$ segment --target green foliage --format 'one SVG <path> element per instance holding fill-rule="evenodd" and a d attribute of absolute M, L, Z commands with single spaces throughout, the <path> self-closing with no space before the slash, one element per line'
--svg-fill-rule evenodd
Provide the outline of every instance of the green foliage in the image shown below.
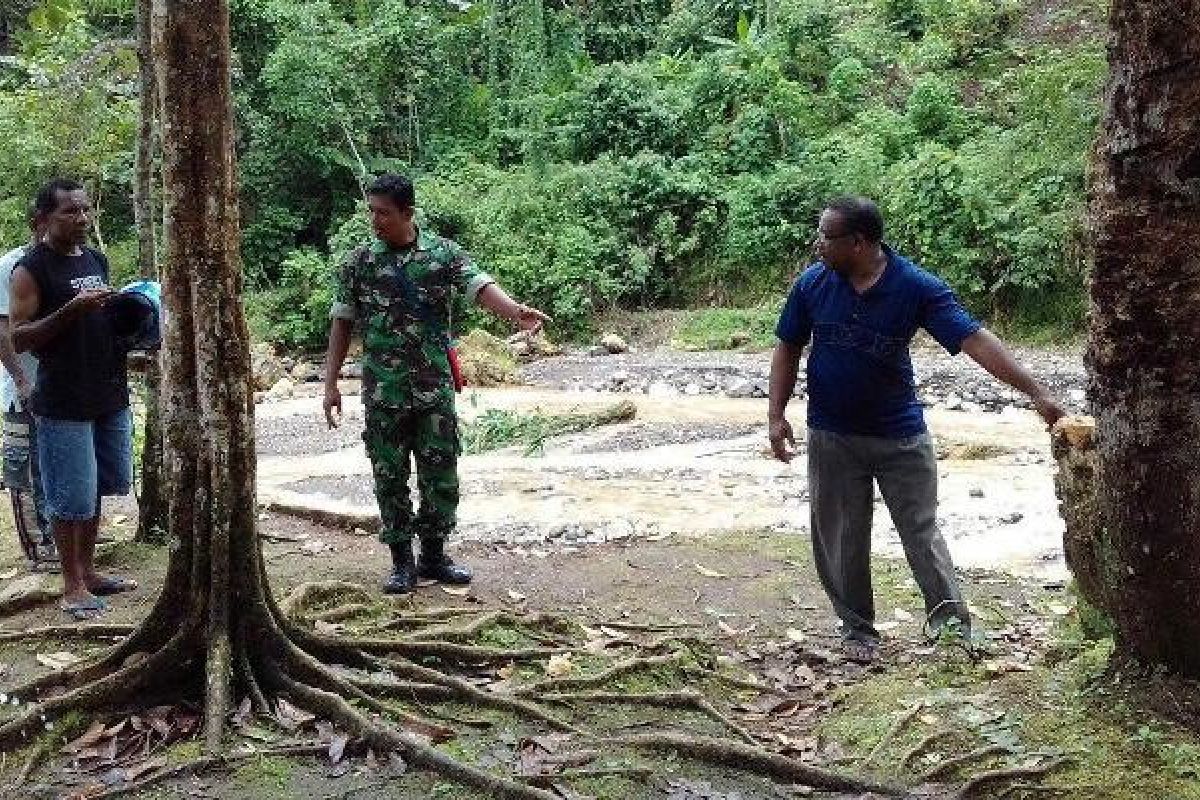
<path fill-rule="evenodd" d="M 475 454 L 510 446 L 523 446 L 526 456 L 540 454 L 547 440 L 555 436 L 588 430 L 599 426 L 631 420 L 636 410 L 631 403 L 624 402 L 589 413 L 545 414 L 537 411 L 528 414 L 500 409 L 490 409 L 461 427 L 461 441 L 464 454 Z"/>
<path fill-rule="evenodd" d="M 328 328 L 328 313 L 333 297 L 333 269 L 325 256 L 311 249 L 298 249 L 291 252 L 282 264 L 278 288 L 267 290 L 256 297 L 250 308 L 254 328 L 267 339 L 292 348 L 314 349 L 324 344 Z"/>
<path fill-rule="evenodd" d="M 764 349 L 772 346 L 775 341 L 774 331 L 779 314 L 778 304 L 757 308 L 735 309 L 704 309 L 686 312 L 671 341 L 673 347 L 688 350 L 714 350 L 743 348 Z"/>
<path fill-rule="evenodd" d="M 815 217 L 832 194 L 873 195 L 886 210 L 890 243 L 949 280 L 962 297 L 995 324 L 1067 332 L 1082 322 L 1084 174 L 1105 66 L 1099 30 L 1105 11 L 1096 0 L 1070 0 L 1049 18 L 1023 0 L 765 0 L 609 0 L 571 5 L 515 0 L 450 5 L 440 0 L 232 0 L 245 270 L 257 332 L 293 346 L 319 346 L 325 333 L 329 279 L 345 251 L 371 237 L 361 205 L 363 180 L 382 171 L 402 171 L 416 178 L 422 223 L 459 241 L 516 296 L 553 314 L 558 337 L 583 334 L 606 309 L 758 302 L 779 295 L 808 260 Z M 83 176 L 101 201 L 103 238 L 118 250 L 133 240 L 129 205 L 137 78 L 133 53 L 111 43 L 130 34 L 131 0 L 21 0 L 13 52 L 0 65 L 0 237 L 7 246 L 24 238 L 24 208 L 38 183 L 57 171 Z M 1078 33 L 1063 37 L 1054 19 Z"/>

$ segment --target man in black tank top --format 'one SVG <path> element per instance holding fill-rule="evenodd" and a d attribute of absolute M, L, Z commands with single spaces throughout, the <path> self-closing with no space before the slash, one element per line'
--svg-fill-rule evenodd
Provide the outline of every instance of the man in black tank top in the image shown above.
<path fill-rule="evenodd" d="M 29 405 L 38 423 L 38 447 L 46 509 L 60 554 L 64 581 L 63 610 L 77 619 L 90 619 L 107 608 L 100 596 L 136 589 L 134 581 L 96 573 L 94 559 L 101 495 L 127 495 L 132 481 L 132 428 L 124 351 L 119 348 L 103 308 L 110 295 L 108 262 L 101 253 L 85 245 L 91 227 L 91 207 L 85 190 L 76 182 L 58 179 L 40 190 L 35 205 L 44 236 L 22 259 L 12 274 L 10 315 L 13 347 L 18 352 L 33 351 L 40 361 Z"/>

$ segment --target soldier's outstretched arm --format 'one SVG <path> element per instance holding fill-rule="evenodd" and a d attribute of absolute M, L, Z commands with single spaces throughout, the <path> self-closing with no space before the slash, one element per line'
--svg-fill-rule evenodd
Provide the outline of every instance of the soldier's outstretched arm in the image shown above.
<path fill-rule="evenodd" d="M 539 332 L 545 323 L 552 321 L 550 317 L 538 309 L 516 302 L 498 284 L 490 283 L 480 290 L 476 297 L 476 302 L 482 307 L 494 314 L 515 323 L 520 329 L 532 333 Z"/>

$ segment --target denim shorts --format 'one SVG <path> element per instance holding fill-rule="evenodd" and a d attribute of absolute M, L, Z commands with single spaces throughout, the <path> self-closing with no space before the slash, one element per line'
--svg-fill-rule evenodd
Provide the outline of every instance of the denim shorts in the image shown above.
<path fill-rule="evenodd" d="M 40 417 L 36 418 L 39 461 L 47 516 L 54 519 L 71 522 L 88 520 L 98 516 L 100 496 L 127 495 L 132 487 L 132 414 L 128 407 L 104 417 L 88 421 L 65 420 Z"/>

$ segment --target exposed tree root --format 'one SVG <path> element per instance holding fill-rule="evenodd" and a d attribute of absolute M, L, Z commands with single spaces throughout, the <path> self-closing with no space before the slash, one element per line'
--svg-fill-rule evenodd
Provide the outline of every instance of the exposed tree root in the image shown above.
<path fill-rule="evenodd" d="M 103 800 L 140 792 L 162 782 L 179 776 L 198 773 L 213 768 L 223 767 L 252 758 L 271 756 L 317 756 L 328 750 L 326 745 L 299 745 L 293 746 L 207 756 L 196 759 L 184 764 L 158 770 L 126 786 L 115 787 L 101 793 L 88 795 L 88 800 Z"/>
<path fill-rule="evenodd" d="M 482 790 L 489 797 L 517 800 L 554 800 L 554 794 L 493 775 L 460 762 L 425 743 L 413 735 L 395 731 L 376 724 L 338 695 L 303 685 L 286 676 L 281 670 L 275 670 L 275 677 L 278 681 L 278 687 L 303 707 L 333 722 L 380 752 L 398 751 L 409 763 L 436 773 L 447 779 Z"/>
<path fill-rule="evenodd" d="M 347 603 L 334 608 L 305 615 L 310 619 L 317 620 L 324 622 L 338 622 L 350 619 L 363 613 L 371 610 L 372 606 L 364 603 Z"/>
<path fill-rule="evenodd" d="M 64 625 L 29 628 L 21 630 L 0 630 L 0 642 L 8 642 L 42 638 L 87 639 L 112 638 L 127 636 L 136 630 L 136 626 L 123 624 L 86 624 L 82 625 Z"/>
<path fill-rule="evenodd" d="M 699 623 L 640 623 L 625 621 L 606 621 L 599 624 L 605 627 L 620 631 L 650 633 L 658 633 L 689 629 L 700 628 Z"/>
<path fill-rule="evenodd" d="M 955 731 L 948 729 L 941 729 L 928 735 L 907 751 L 903 755 L 899 763 L 900 768 L 906 768 L 919 756 L 935 743 L 940 740 L 954 735 Z"/>
<path fill-rule="evenodd" d="M 35 748 L 13 781 L 5 791 L 2 796 L 15 797 L 27 781 L 35 769 L 49 757 L 56 748 L 56 741 L 49 737 Z"/>
<path fill-rule="evenodd" d="M 893 723 L 863 760 L 861 764 L 865 766 L 873 761 L 895 738 L 924 708 L 924 704 L 918 703 L 905 712 Z"/>
<path fill-rule="evenodd" d="M 685 670 L 686 674 L 704 679 L 716 680 L 736 688 L 774 695 L 783 698 L 793 698 L 792 693 L 769 685 L 726 675 L 715 670 L 690 668 Z"/>
<path fill-rule="evenodd" d="M 535 785 L 543 785 L 602 777 L 622 777 L 633 778 L 644 781 L 653 776 L 654 770 L 647 767 L 614 767 L 602 768 L 566 770 L 557 773 L 542 775 L 520 776 L 518 780 Z"/>
<path fill-rule="evenodd" d="M 702 693 L 695 690 L 682 690 L 678 691 L 640 694 L 616 692 L 578 692 L 547 694 L 542 696 L 544 700 L 556 702 L 575 702 L 646 705 L 672 709 L 687 709 L 704 713 L 735 733 L 750 745 L 757 745 L 758 741 L 749 731 L 716 708 Z"/>
<path fill-rule="evenodd" d="M 506 623 L 519 623 L 518 618 L 505 610 L 484 612 L 466 624 L 457 626 L 442 626 L 430 628 L 405 635 L 403 640 L 410 641 L 425 641 L 438 640 L 459 642 L 476 638 L 481 631 L 490 625 Z"/>
<path fill-rule="evenodd" d="M 406 657 L 431 657 L 457 663 L 502 663 L 514 661 L 543 659 L 553 655 L 569 652 L 566 648 L 544 648 L 508 649 L 458 644 L 442 641 L 415 641 L 384 639 L 347 639 L 343 640 L 331 640 L 330 644 L 340 643 L 344 647 L 375 655 L 387 655 L 396 654 Z"/>
<path fill-rule="evenodd" d="M 670 751 L 701 761 L 754 773 L 785 783 L 801 783 L 811 787 L 831 791 L 856 792 L 873 792 L 889 796 L 900 796 L 905 791 L 900 787 L 861 778 L 847 776 L 813 767 L 794 759 L 733 741 L 671 733 L 649 733 L 604 739 L 607 743 L 639 749 Z"/>
<path fill-rule="evenodd" d="M 554 678 L 533 683 L 519 688 L 513 693 L 522 696 L 596 688 L 618 678 L 643 670 L 650 670 L 658 667 L 677 664 L 685 658 L 685 654 L 679 652 L 666 655 L 632 658 L 589 676 Z"/>
<path fill-rule="evenodd" d="M 971 778 L 956 792 L 955 797 L 961 800 L 965 800 L 976 796 L 981 790 L 994 784 L 1018 778 L 1041 776 L 1060 767 L 1069 762 L 1070 758 L 1062 757 L 1053 760 L 1043 765 L 1017 767 L 993 770 L 979 774 Z"/>
<path fill-rule="evenodd" d="M 305 582 L 293 589 L 279 604 L 279 609 L 285 618 L 293 618 L 302 614 L 305 606 L 333 598 L 356 598 L 363 602 L 373 602 L 377 597 L 362 585 L 338 580 Z"/>
<path fill-rule="evenodd" d="M 921 777 L 921 782 L 933 782 L 967 764 L 994 756 L 1008 754 L 1012 752 L 1010 748 L 1000 745 L 988 745 L 953 758 L 947 759 L 924 773 Z"/>
<path fill-rule="evenodd" d="M 403 612 L 384 623 L 381 627 L 389 629 L 412 627 L 417 627 L 433 623 L 451 621 L 462 617 L 479 615 L 489 612 L 480 608 L 448 607 L 433 607 L 417 611 Z"/>
<path fill-rule="evenodd" d="M 536 704 L 524 699 L 504 694 L 484 691 L 467 681 L 445 673 L 407 661 L 380 659 L 375 662 L 379 668 L 390 671 L 396 675 L 443 686 L 455 692 L 460 700 L 541 720 L 557 730 L 586 735 L 585 731 L 545 710 Z"/>

